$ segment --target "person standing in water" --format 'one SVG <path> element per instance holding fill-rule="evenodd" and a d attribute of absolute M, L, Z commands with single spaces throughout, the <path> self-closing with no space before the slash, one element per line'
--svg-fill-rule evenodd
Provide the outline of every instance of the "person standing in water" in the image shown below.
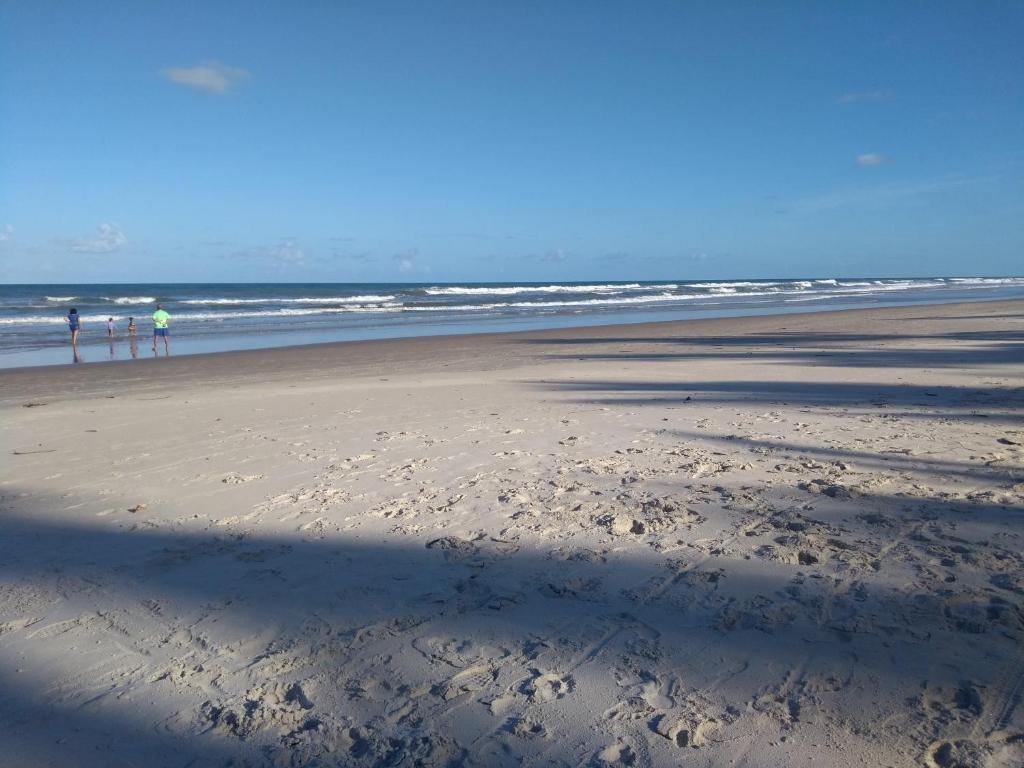
<path fill-rule="evenodd" d="M 154 328 L 153 341 L 153 351 L 157 354 L 157 341 L 158 337 L 162 337 L 164 342 L 165 352 L 165 356 L 169 356 L 169 331 L 168 327 L 170 315 L 158 304 L 153 315 Z"/>
<path fill-rule="evenodd" d="M 129 317 L 127 331 L 129 337 L 130 349 L 131 355 L 133 359 L 138 357 L 137 334 L 137 327 L 133 317 Z"/>
<path fill-rule="evenodd" d="M 116 328 L 113 317 L 108 317 L 107 326 L 107 332 L 109 347 L 110 359 L 115 359 L 116 355 L 114 341 Z"/>
<path fill-rule="evenodd" d="M 79 316 L 76 308 L 71 308 L 68 313 L 67 317 L 65 318 L 70 328 L 72 345 L 73 347 L 77 347 L 78 337 L 81 325 Z"/>

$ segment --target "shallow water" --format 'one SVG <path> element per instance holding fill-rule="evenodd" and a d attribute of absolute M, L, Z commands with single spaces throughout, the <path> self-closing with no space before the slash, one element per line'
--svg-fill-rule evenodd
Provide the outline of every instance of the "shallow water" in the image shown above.
<path fill-rule="evenodd" d="M 16 285 L 0 286 L 0 368 L 78 362 L 89 363 L 152 356 L 150 315 L 158 302 L 171 313 L 172 354 L 189 354 L 339 341 L 522 330 L 914 304 L 1024 298 L 1024 278 L 854 278 L 793 280 L 504 284 L 160 284 Z M 78 355 L 73 355 L 64 316 L 73 305 L 83 320 Z M 135 317 L 140 331 L 134 349 L 126 332 L 128 317 Z M 105 334 L 108 317 L 113 319 L 116 329 L 113 341 Z"/>

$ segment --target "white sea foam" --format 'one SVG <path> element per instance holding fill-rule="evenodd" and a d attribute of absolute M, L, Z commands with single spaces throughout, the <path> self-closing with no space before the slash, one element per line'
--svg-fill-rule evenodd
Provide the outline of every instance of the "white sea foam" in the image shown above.
<path fill-rule="evenodd" d="M 67 325 L 67 321 L 60 317 L 48 315 L 46 316 L 24 316 L 0 318 L 0 325 L 39 325 L 44 324 Z"/>
<path fill-rule="evenodd" d="M 152 304 L 156 303 L 157 299 L 151 296 L 123 296 L 119 297 L 104 297 L 105 300 L 118 305 Z"/>
<path fill-rule="evenodd" d="M 897 291 L 937 287 L 942 287 L 946 285 L 945 280 L 922 280 L 920 281 L 910 280 L 904 281 L 891 281 L 880 282 L 873 287 L 862 289 L 852 289 L 853 292 Z"/>
<path fill-rule="evenodd" d="M 381 303 L 377 304 L 351 305 L 343 307 L 289 308 L 249 311 L 194 312 L 174 313 L 171 317 L 172 327 L 177 322 L 203 320 L 214 321 L 247 318 L 270 317 L 291 317 L 325 315 L 339 313 L 372 312 L 392 312 L 402 308 L 401 303 Z M 51 315 L 37 315 L 0 318 L 0 325 L 67 325 L 64 318 Z M 91 314 L 80 316 L 80 321 L 85 327 L 93 323 L 104 324 L 111 316 L 116 323 L 128 320 L 128 315 L 118 314 Z"/>
<path fill-rule="evenodd" d="M 392 295 L 356 295 L 358 296 L 334 297 L 312 297 L 244 299 L 240 298 L 227 298 L 193 299 L 183 300 L 176 303 L 191 305 L 207 305 L 211 306 L 226 305 L 274 304 L 278 303 L 291 304 L 343 304 L 381 302 L 393 301 L 396 297 Z"/>
<path fill-rule="evenodd" d="M 835 298 L 880 295 L 895 292 L 948 288 L 964 290 L 1024 285 L 1024 277 L 960 277 L 956 278 L 825 279 L 780 281 L 728 281 L 685 284 L 609 284 L 484 287 L 459 286 L 426 288 L 425 293 L 442 296 L 514 297 L 510 300 L 475 304 L 459 302 L 424 305 L 413 299 L 404 304 L 397 301 L 395 295 L 370 295 L 319 297 L 189 299 L 178 303 L 195 307 L 195 311 L 172 312 L 172 323 L 209 323 L 282 318 L 326 318 L 336 314 L 419 312 L 441 313 L 537 311 L 552 310 L 580 311 L 603 308 L 706 304 L 740 304 L 758 296 L 786 302 L 824 301 Z M 55 304 L 77 301 L 84 306 L 104 301 L 117 306 L 119 313 L 101 312 L 102 305 L 80 317 L 86 331 L 99 330 L 111 315 L 122 329 L 132 305 L 154 304 L 156 299 L 150 296 L 83 297 L 79 296 L 44 296 L 45 301 Z M 63 312 L 0 317 L 0 327 L 66 328 Z M 558 294 L 598 293 L 584 300 Z M 688 288 L 695 292 L 675 293 Z M 146 324 L 146 317 L 140 317 L 141 324 Z"/>
<path fill-rule="evenodd" d="M 443 286 L 437 286 L 424 289 L 425 294 L 431 295 L 504 296 L 528 293 L 617 293 L 626 291 L 649 290 L 672 290 L 679 287 L 675 284 L 644 285 L 637 283 L 624 284 L 562 285 L 528 286 L 524 285 L 495 287 Z"/>
<path fill-rule="evenodd" d="M 68 303 L 76 300 L 82 303 L 89 304 L 103 302 L 108 302 L 120 305 L 125 305 L 155 303 L 157 298 L 149 296 L 131 296 L 109 297 L 64 296 L 43 296 L 45 301 L 53 303 Z"/>
<path fill-rule="evenodd" d="M 949 278 L 949 282 L 959 285 L 1024 285 L 1024 277 L 985 278 L 975 277 L 970 277 L 966 278 Z"/>
<path fill-rule="evenodd" d="M 747 281 L 727 281 L 723 282 L 714 282 L 692 283 L 685 287 L 709 289 L 757 287 L 762 288 L 770 286 L 779 286 L 787 284 L 783 282 L 767 281 L 763 282 L 759 281 L 755 282 Z"/>
<path fill-rule="evenodd" d="M 182 313 L 172 316 L 172 320 L 219 320 L 270 317 L 296 317 L 365 312 L 371 312 L 394 311 L 403 307 L 398 303 L 382 303 L 380 304 L 350 305 L 343 307 L 293 308 L 285 308 L 268 310 Z"/>
<path fill-rule="evenodd" d="M 402 311 L 468 311 L 491 310 L 511 308 L 545 308 L 624 305 L 700 299 L 706 299 L 708 295 L 700 294 L 672 294 L 664 293 L 659 295 L 560 301 L 533 301 L 501 302 L 471 305 L 431 306 L 418 306 L 414 304 L 406 305 Z"/>

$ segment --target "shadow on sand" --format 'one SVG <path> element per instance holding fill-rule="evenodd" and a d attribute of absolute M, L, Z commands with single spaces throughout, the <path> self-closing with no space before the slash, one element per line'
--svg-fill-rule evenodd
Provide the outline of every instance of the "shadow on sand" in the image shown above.
<path fill-rule="evenodd" d="M 965 518 L 1005 521 L 1006 507 L 881 496 L 860 499 L 851 512 L 876 514 L 879 536 L 870 541 L 777 504 L 735 512 L 736 526 L 703 546 L 683 545 L 684 529 L 635 541 L 680 541 L 670 553 L 643 547 L 601 553 L 558 542 L 548 551 L 529 550 L 488 535 L 394 544 L 347 535 L 338 539 L 160 528 L 142 515 L 117 523 L 91 517 L 44 523 L 8 494 L 0 519 L 0 577 L 12 604 L 22 605 L 23 620 L 0 624 L 5 750 L 15 765 L 137 766 L 274 765 L 519 765 L 524 758 L 555 766 L 588 763 L 606 731 L 667 751 L 676 747 L 653 732 L 661 710 L 698 710 L 723 728 L 722 756 L 756 752 L 783 734 L 831 754 L 828 732 L 883 733 L 910 762 L 931 742 L 965 731 L 986 715 L 988 732 L 1006 726 L 1006 713 L 991 715 L 974 698 L 1010 665 L 1021 641 L 1024 616 L 1007 572 L 1020 574 L 1020 559 L 992 540 L 965 548 L 942 531 Z M 993 571 L 991 582 L 969 589 L 937 577 L 929 564 L 939 556 Z M 895 549 L 886 546 L 903 526 L 918 533 Z M 35 500 L 32 509 L 68 508 L 69 499 Z M 902 715 L 884 709 L 894 700 L 907 702 Z M 879 572 L 903 573 L 889 582 Z"/>
<path fill-rule="evenodd" d="M 1024 330 L 961 331 L 941 336 L 905 334 L 860 334 L 797 332 L 720 336 L 610 337 L 588 338 L 543 338 L 529 340 L 532 345 L 590 348 L 596 346 L 627 345 L 629 349 L 567 354 L 560 357 L 573 360 L 634 361 L 743 360 L 751 359 L 779 364 L 860 367 L 910 368 L 977 367 L 1021 364 L 1024 360 Z M 636 345 L 648 345 L 655 349 L 636 351 Z M 906 346 L 911 341 L 926 342 L 922 345 Z"/>

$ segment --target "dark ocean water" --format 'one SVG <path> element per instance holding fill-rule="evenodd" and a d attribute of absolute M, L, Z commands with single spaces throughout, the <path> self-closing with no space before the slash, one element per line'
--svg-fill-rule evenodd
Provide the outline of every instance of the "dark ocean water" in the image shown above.
<path fill-rule="evenodd" d="M 65 316 L 70 307 L 76 307 L 82 319 L 81 358 L 88 363 L 131 356 L 125 332 L 129 316 L 138 323 L 141 352 L 147 353 L 152 330 L 151 316 L 158 301 L 171 315 L 172 353 L 181 354 L 332 341 L 586 325 L 715 316 L 731 316 L 915 303 L 964 301 L 1024 297 L 1024 278 L 847 278 L 791 280 L 621 282 L 594 283 L 380 284 L 117 284 L 0 286 L 0 367 L 72 362 Z M 106 336 L 107 318 L 113 318 L 116 328 L 113 345 Z"/>

